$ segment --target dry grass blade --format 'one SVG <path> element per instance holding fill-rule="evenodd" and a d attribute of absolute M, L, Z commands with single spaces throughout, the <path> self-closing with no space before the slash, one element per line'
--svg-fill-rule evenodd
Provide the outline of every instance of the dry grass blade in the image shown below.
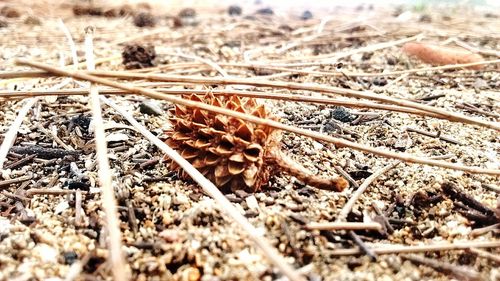
<path fill-rule="evenodd" d="M 341 147 L 349 147 L 361 151 L 389 158 L 399 159 L 406 162 L 424 164 L 474 173 L 494 175 L 500 175 L 500 170 L 488 169 L 460 165 L 447 162 L 418 157 L 404 153 L 397 153 L 378 149 L 365 145 L 352 142 L 342 139 L 333 137 L 323 134 L 286 125 L 276 121 L 264 119 L 219 107 L 171 96 L 165 95 L 159 92 L 145 88 L 137 87 L 124 83 L 119 83 L 106 79 L 87 74 L 83 72 L 75 71 L 68 71 L 45 64 L 22 59 L 20 59 L 16 62 L 21 65 L 26 65 L 38 68 L 60 75 L 68 76 L 121 89 L 153 98 L 158 99 L 162 99 L 173 103 L 235 117 L 243 120 L 310 137 L 314 139 L 329 142 Z"/>
<path fill-rule="evenodd" d="M 105 212 L 106 218 L 106 224 L 109 235 L 107 243 L 108 243 L 110 252 L 110 262 L 114 280 L 121 281 L 128 280 L 127 271 L 121 250 L 122 240 L 119 223 L 116 200 L 114 196 L 114 190 L 112 186 L 112 174 L 110 169 L 107 151 L 107 145 L 105 137 L 104 125 L 99 98 L 99 92 L 95 86 L 90 85 L 90 92 L 89 96 L 92 114 L 95 126 L 96 155 L 98 164 L 98 172 L 99 180 L 102 192 L 102 207 Z M 92 32 L 89 27 L 86 32 L 85 41 L 85 46 L 87 61 L 87 66 L 88 70 L 96 69 L 93 60 L 93 55 Z"/>
<path fill-rule="evenodd" d="M 174 161 L 210 196 L 217 202 L 219 207 L 224 211 L 226 215 L 232 218 L 248 235 L 251 240 L 262 250 L 266 257 L 280 269 L 285 276 L 294 281 L 305 280 L 292 268 L 291 268 L 277 250 L 270 245 L 269 241 L 257 233 L 260 233 L 248 221 L 228 200 L 211 181 L 206 178 L 195 168 L 177 152 L 155 136 L 135 120 L 131 114 L 104 97 L 100 98 L 109 106 L 113 108 L 128 120 L 143 136 L 154 144 L 170 158 Z"/>

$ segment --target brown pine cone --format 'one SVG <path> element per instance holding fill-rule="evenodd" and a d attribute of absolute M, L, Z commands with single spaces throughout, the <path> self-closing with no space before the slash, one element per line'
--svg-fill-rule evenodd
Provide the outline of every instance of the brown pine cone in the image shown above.
<path fill-rule="evenodd" d="M 254 192 L 259 190 L 268 183 L 270 175 L 280 170 L 292 174 L 306 183 L 324 189 L 339 191 L 348 186 L 347 181 L 341 178 L 327 179 L 315 176 L 280 152 L 280 143 L 281 135 L 280 131 L 268 126 L 246 122 L 240 119 L 217 114 L 194 108 L 189 108 L 177 105 L 171 112 L 174 117 L 170 117 L 173 127 L 168 133 L 167 144 L 177 151 L 196 168 L 224 192 L 242 189 Z M 253 115 L 262 118 L 277 119 L 268 113 L 263 105 L 257 105 L 253 98 L 240 98 L 236 96 L 222 97 L 216 97 L 210 93 L 202 97 L 191 95 L 185 98 Z M 182 179 L 188 177 L 175 162 L 169 160 L 171 170 L 178 171 Z"/>

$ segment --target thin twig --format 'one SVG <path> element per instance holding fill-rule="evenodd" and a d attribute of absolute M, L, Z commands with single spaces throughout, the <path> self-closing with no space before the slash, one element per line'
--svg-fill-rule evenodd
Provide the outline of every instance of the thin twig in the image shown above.
<path fill-rule="evenodd" d="M 480 257 L 482 257 L 490 260 L 496 263 L 496 264 L 500 264 L 500 258 L 499 256 L 483 250 L 475 248 L 471 248 L 467 250 L 477 255 Z"/>
<path fill-rule="evenodd" d="M 481 274 L 471 268 L 463 266 L 459 266 L 444 262 L 439 260 L 428 258 L 413 254 L 407 255 L 401 255 L 402 258 L 413 262 L 419 265 L 424 265 L 432 268 L 439 272 L 440 272 L 455 276 L 458 280 L 466 280 L 470 281 L 477 280 L 482 280 Z"/>
<path fill-rule="evenodd" d="M 371 258 L 372 261 L 375 261 L 377 258 L 378 257 L 376 253 L 362 240 L 360 236 L 356 234 L 353 230 L 352 230 L 348 232 L 349 235 L 352 239 L 358 246 L 367 256 Z"/>
<path fill-rule="evenodd" d="M 19 113 L 14 121 L 9 128 L 9 129 L 5 135 L 2 143 L 0 147 L 0 170 L 3 169 L 3 166 L 6 160 L 7 155 L 10 149 L 14 143 L 16 139 L 18 131 L 25 117 L 33 106 L 38 100 L 38 98 L 31 98 L 26 100 Z"/>
<path fill-rule="evenodd" d="M 58 22 L 59 25 L 64 34 L 68 41 L 68 43 L 72 57 L 73 66 L 76 70 L 78 67 L 78 61 L 77 50 L 73 39 L 69 30 L 65 24 L 64 23 L 62 19 L 59 19 Z"/>
<path fill-rule="evenodd" d="M 348 215 L 351 211 L 354 205 L 367 188 L 376 180 L 382 175 L 399 164 L 401 162 L 397 161 L 384 167 L 371 175 L 366 179 L 364 181 L 360 186 L 353 194 L 349 200 L 344 206 L 338 216 L 336 220 L 338 222 L 344 221 Z"/>
<path fill-rule="evenodd" d="M 254 123 L 279 129 L 306 136 L 335 144 L 341 147 L 347 147 L 385 157 L 398 159 L 407 162 L 431 165 L 474 173 L 488 174 L 493 175 L 500 175 L 500 170 L 489 169 L 485 169 L 477 167 L 470 167 L 447 162 L 417 157 L 404 153 L 396 153 L 389 151 L 377 149 L 372 147 L 337 138 L 323 134 L 286 125 L 276 121 L 261 118 L 220 107 L 214 106 L 208 104 L 166 95 L 156 91 L 140 87 L 136 87 L 125 83 L 120 83 L 91 75 L 78 71 L 68 71 L 45 64 L 22 59 L 16 61 L 21 65 L 26 65 L 42 69 L 60 75 L 68 76 L 121 89 L 140 94 L 153 98 L 166 100 L 179 105 L 196 108 L 230 116 Z M 495 124 L 487 124 L 495 127 Z"/>
<path fill-rule="evenodd" d="M 500 247 L 500 241 L 467 241 L 469 242 L 445 243 L 434 244 L 420 245 L 411 246 L 399 245 L 395 245 L 391 244 L 382 246 L 378 243 L 376 247 L 371 248 L 375 253 L 380 254 L 414 253 L 421 252 L 445 251 L 452 250 L 463 250 L 471 248 L 495 248 Z M 363 252 L 358 248 L 350 248 L 348 249 L 339 249 L 333 250 L 330 254 L 333 256 L 345 256 L 362 254 Z"/>
<path fill-rule="evenodd" d="M 273 248 L 267 239 L 261 235 L 257 230 L 229 201 L 212 182 L 207 179 L 194 167 L 178 153 L 155 136 L 147 129 L 136 121 L 132 115 L 105 97 L 101 96 L 101 100 L 117 111 L 124 117 L 147 139 L 157 146 L 163 152 L 180 166 L 205 192 L 217 202 L 218 206 L 244 230 L 252 241 L 260 248 L 265 256 L 281 270 L 283 274 L 293 281 L 301 281 L 305 280 L 302 276 L 297 273 L 284 259 L 275 248 Z"/>
<path fill-rule="evenodd" d="M 322 223 L 312 222 L 304 226 L 305 229 L 310 230 L 381 230 L 382 226 L 378 223 L 374 222 L 369 223 L 351 222 L 344 222 Z"/>
<path fill-rule="evenodd" d="M 99 98 L 99 93 L 96 87 L 90 84 L 90 88 L 89 101 L 91 108 L 93 119 L 96 148 L 96 154 L 98 165 L 98 174 L 102 192 L 102 207 L 105 212 L 106 224 L 109 236 L 108 240 L 110 253 L 110 263 L 112 267 L 113 279 L 119 281 L 124 281 L 129 279 L 127 269 L 122 253 L 122 241 L 117 210 L 117 205 L 112 184 L 112 173 L 109 165 L 109 161 L 107 153 L 107 146 L 103 120 Z M 93 30 L 90 28 L 86 28 L 85 47 L 87 63 L 87 70 L 95 70 L 93 50 Z"/>
<path fill-rule="evenodd" d="M 27 197 L 31 197 L 35 195 L 61 195 L 74 194 L 78 191 L 77 190 L 59 189 L 55 189 L 51 188 L 47 189 L 41 189 L 31 188 L 25 192 L 25 194 Z M 86 193 L 81 191 L 80 191 L 81 194 Z"/>
<path fill-rule="evenodd" d="M 16 178 L 0 181 L 0 189 L 2 189 L 11 185 L 12 184 L 20 182 L 23 182 L 31 179 L 32 177 L 32 175 L 26 175 L 28 176 L 23 176 Z"/>

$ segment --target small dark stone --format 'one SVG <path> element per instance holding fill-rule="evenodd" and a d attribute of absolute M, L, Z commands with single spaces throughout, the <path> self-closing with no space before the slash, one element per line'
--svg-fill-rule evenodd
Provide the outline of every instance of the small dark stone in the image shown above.
<path fill-rule="evenodd" d="M 249 196 L 250 194 L 247 192 L 241 189 L 239 189 L 234 192 L 236 196 L 237 196 L 243 199 Z"/>
<path fill-rule="evenodd" d="M 249 210 L 245 212 L 245 217 L 250 218 L 256 217 L 260 214 L 256 211 L 252 210 Z"/>
<path fill-rule="evenodd" d="M 331 118 L 346 123 L 350 122 L 356 119 L 356 117 L 349 112 L 346 108 L 342 107 L 337 107 L 331 111 Z"/>
<path fill-rule="evenodd" d="M 8 27 L 8 23 L 5 21 L 0 19 L 0 28 L 3 28 Z"/>
<path fill-rule="evenodd" d="M 88 182 L 80 181 L 69 181 L 68 184 L 68 189 L 74 190 L 78 190 L 78 189 L 83 191 L 87 191 L 90 189 L 90 185 Z"/>
<path fill-rule="evenodd" d="M 375 79 L 374 77 L 373 83 L 374 85 L 379 86 L 385 86 L 387 83 L 387 79 L 383 77 L 376 77 Z"/>
<path fill-rule="evenodd" d="M 301 225 L 306 225 L 308 222 L 306 218 L 299 214 L 293 213 L 288 216 L 294 221 L 300 224 Z"/>
<path fill-rule="evenodd" d="M 397 60 L 395 57 L 391 56 L 390 56 L 388 57 L 387 58 L 387 64 L 390 65 L 396 65 L 398 61 Z"/>
<path fill-rule="evenodd" d="M 126 45 L 122 53 L 123 63 L 127 69 L 136 69 L 154 66 L 154 60 L 156 56 L 154 46 L 150 45 L 144 46 L 137 44 L 132 44 L 130 45 Z"/>
<path fill-rule="evenodd" d="M 301 16 L 301 19 L 304 20 L 308 20 L 313 18 L 313 15 L 311 11 L 307 10 L 303 12 Z"/>
<path fill-rule="evenodd" d="M 77 260 L 78 256 L 74 251 L 69 251 L 67 252 L 63 252 L 64 263 L 68 265 L 70 265 L 72 264 Z"/>
<path fill-rule="evenodd" d="M 365 52 L 364 54 L 363 52 L 362 59 L 363 61 L 368 60 L 373 56 L 373 52 Z"/>
<path fill-rule="evenodd" d="M 349 171 L 349 175 L 355 180 L 358 180 L 368 178 L 373 173 L 367 170 L 355 170 L 350 172 Z"/>
<path fill-rule="evenodd" d="M 233 5 L 229 6 L 228 10 L 228 14 L 232 16 L 238 16 L 242 14 L 242 8 L 240 6 L 236 5 Z"/>
<path fill-rule="evenodd" d="M 424 22 L 428 23 L 432 22 L 432 20 L 431 16 L 427 14 L 424 14 L 420 16 L 419 21 L 420 22 Z"/>
<path fill-rule="evenodd" d="M 154 17 L 151 13 L 147 12 L 141 12 L 134 16 L 133 21 L 134 25 L 135 25 L 138 27 L 154 27 L 156 22 L 155 18 Z"/>
<path fill-rule="evenodd" d="M 255 13 L 262 15 L 273 15 L 274 13 L 274 11 L 270 8 L 264 8 L 257 10 L 257 12 Z"/>
<path fill-rule="evenodd" d="M 78 5 L 74 5 L 72 9 L 75 16 L 83 16 L 87 15 L 94 16 L 102 16 L 103 12 L 101 8 L 92 6 L 90 5 L 84 5 L 76 4 Z"/>
<path fill-rule="evenodd" d="M 86 131 L 88 130 L 91 121 L 91 117 L 81 114 L 72 118 L 70 121 L 69 129 L 71 130 L 73 127 L 77 126 L 81 128 Z"/>
<path fill-rule="evenodd" d="M 196 11 L 192 8 L 184 8 L 186 9 L 182 9 L 179 13 L 178 16 L 182 18 L 191 17 L 191 18 L 196 16 Z"/>
<path fill-rule="evenodd" d="M 244 200 L 238 197 L 234 194 L 230 193 L 231 194 L 226 194 L 225 196 L 230 202 L 235 203 L 240 203 Z"/>

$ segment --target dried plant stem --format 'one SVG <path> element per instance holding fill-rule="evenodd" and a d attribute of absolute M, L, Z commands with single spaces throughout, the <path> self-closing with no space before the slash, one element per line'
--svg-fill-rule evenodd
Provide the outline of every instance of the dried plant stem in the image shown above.
<path fill-rule="evenodd" d="M 239 84 L 263 87 L 269 87 L 311 91 L 345 96 L 354 98 L 358 98 L 378 101 L 416 109 L 432 113 L 441 115 L 446 119 L 450 121 L 459 122 L 481 126 L 493 129 L 500 131 L 500 123 L 496 123 L 474 118 L 468 117 L 464 115 L 447 111 L 443 109 L 425 105 L 407 100 L 380 95 L 372 93 L 353 90 L 336 87 L 331 87 L 317 84 L 259 80 L 244 78 L 226 78 L 178 76 L 170 75 L 133 73 L 121 71 L 92 71 L 87 74 L 104 77 L 128 79 L 143 79 L 155 81 L 172 82 L 203 84 L 217 84 L 232 85 Z"/>
<path fill-rule="evenodd" d="M 26 65 L 42 69 L 59 75 L 68 76 L 121 89 L 153 98 L 166 100 L 176 104 L 197 108 L 221 114 L 230 116 L 254 123 L 271 127 L 310 137 L 314 139 L 329 142 L 341 147 L 349 147 L 358 150 L 389 158 L 399 159 L 406 162 L 424 164 L 474 173 L 494 175 L 500 175 L 500 170 L 488 169 L 460 165 L 447 162 L 418 157 L 404 153 L 397 153 L 389 151 L 377 149 L 369 146 L 352 142 L 342 139 L 333 137 L 323 134 L 286 125 L 276 121 L 260 118 L 250 115 L 203 103 L 197 102 L 163 94 L 154 90 L 138 87 L 125 83 L 120 83 L 91 75 L 78 71 L 68 71 L 45 64 L 22 59 L 16 61 L 21 65 Z"/>
<path fill-rule="evenodd" d="M 59 19 L 58 22 L 59 26 L 63 32 L 65 36 L 68 41 L 68 45 L 69 45 L 72 57 L 73 66 L 76 70 L 78 67 L 78 62 L 77 49 L 75 45 L 74 41 L 69 30 L 65 24 L 64 23 L 62 19 Z"/>
<path fill-rule="evenodd" d="M 469 251 L 481 257 L 488 259 L 498 264 L 500 264 L 500 258 L 499 256 L 483 250 L 475 248 L 470 248 Z"/>
<path fill-rule="evenodd" d="M 293 281 L 301 281 L 305 280 L 302 276 L 297 273 L 284 259 L 275 248 L 273 248 L 267 239 L 259 234 L 257 230 L 228 200 L 211 181 L 206 178 L 195 168 L 177 152 L 155 136 L 146 128 L 137 122 L 132 115 L 108 99 L 101 96 L 101 99 L 109 106 L 113 108 L 121 114 L 134 127 L 147 139 L 157 146 L 163 152 L 174 161 L 211 197 L 217 202 L 217 204 L 227 216 L 231 218 L 246 232 L 249 237 L 262 251 L 267 258 L 276 266 L 281 270 L 283 274 Z"/>
<path fill-rule="evenodd" d="M 373 222 L 369 223 L 349 222 L 344 222 L 322 223 L 317 223 L 313 222 L 308 224 L 304 227 L 304 228 L 308 230 L 382 230 L 382 226 L 378 223 Z"/>
<path fill-rule="evenodd" d="M 215 95 L 236 95 L 242 97 L 246 97 L 268 99 L 324 104 L 349 107 L 357 108 L 374 109 L 405 113 L 437 118 L 444 118 L 440 115 L 423 111 L 401 106 L 383 104 L 366 101 L 355 100 L 342 100 L 325 97 L 316 97 L 304 95 L 293 94 L 271 93 L 252 91 L 245 91 L 229 89 L 221 90 L 207 90 L 185 89 L 155 88 L 155 90 L 162 93 L 171 95 L 194 94 L 205 94 L 209 91 Z M 67 89 L 55 91 L 41 90 L 19 91 L 0 91 L 0 98 L 25 97 L 57 95 L 85 95 L 89 92 L 84 89 Z M 129 92 L 124 90 L 104 88 L 100 88 L 99 91 L 102 94 L 111 94 L 115 95 L 129 94 Z"/>
<path fill-rule="evenodd" d="M 99 180 L 102 192 L 102 207 L 105 212 L 107 230 L 109 235 L 107 243 L 108 243 L 110 252 L 110 262 L 114 280 L 120 281 L 124 281 L 129 279 L 122 253 L 122 241 L 117 210 L 117 204 L 114 195 L 114 190 L 112 186 L 112 173 L 110 169 L 106 143 L 104 125 L 99 98 L 99 93 L 96 87 L 91 84 L 89 98 L 95 129 L 96 154 L 98 165 L 98 172 Z M 87 69 L 91 70 L 95 69 L 95 65 L 93 61 L 93 55 L 92 32 L 90 28 L 86 31 L 85 42 L 85 46 L 87 62 Z"/>
<path fill-rule="evenodd" d="M 26 100 L 19 113 L 7 132 L 0 147 L 0 170 L 2 169 L 6 159 L 8 153 L 10 149 L 14 143 L 17 136 L 17 132 L 28 112 L 38 100 L 38 98 L 31 98 Z"/>
<path fill-rule="evenodd" d="M 402 255 L 403 258 L 419 265 L 424 265 L 432 268 L 439 272 L 448 274 L 453 275 L 460 280 L 470 280 L 468 281 L 477 280 L 477 281 L 482 280 L 481 275 L 476 271 L 469 267 L 455 265 L 434 259 L 428 258 L 413 254 L 406 255 Z"/>
<path fill-rule="evenodd" d="M 399 164 L 400 160 L 390 164 L 377 171 L 371 175 L 366 179 L 364 181 L 360 186 L 354 193 L 349 200 L 344 206 L 341 211 L 336 220 L 338 222 L 344 221 L 347 217 L 350 212 L 357 201 L 370 185 L 382 175 Z"/>
<path fill-rule="evenodd" d="M 302 166 L 280 151 L 271 151 L 269 155 L 267 155 L 268 159 L 273 162 L 280 167 L 280 170 L 284 172 L 294 176 L 301 181 L 309 185 L 320 189 L 340 192 L 341 191 L 348 187 L 348 182 L 344 179 L 339 177 L 325 178 L 312 173 Z"/>
<path fill-rule="evenodd" d="M 25 194 L 27 197 L 31 197 L 35 195 L 60 195 L 75 194 L 76 192 L 76 190 L 59 189 L 41 189 L 31 188 L 25 192 Z M 82 194 L 84 193 L 86 192 L 82 192 Z"/>
<path fill-rule="evenodd" d="M 370 249 L 377 254 L 391 254 L 406 253 L 429 252 L 437 251 L 458 250 L 463 250 L 471 248 L 496 248 L 500 247 L 500 241 L 467 241 L 469 242 L 449 243 L 432 244 L 424 245 L 407 246 L 403 245 L 387 245 L 381 246 L 378 243 L 376 247 Z M 341 256 L 356 255 L 364 253 L 360 249 L 356 248 L 351 248 L 347 249 L 341 249 L 333 250 L 331 253 L 332 256 Z"/>

